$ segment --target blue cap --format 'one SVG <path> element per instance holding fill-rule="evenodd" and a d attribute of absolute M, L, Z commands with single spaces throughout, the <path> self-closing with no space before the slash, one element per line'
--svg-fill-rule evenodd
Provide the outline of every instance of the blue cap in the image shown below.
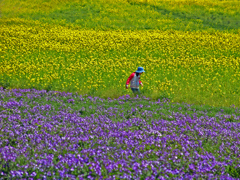
<path fill-rule="evenodd" d="M 143 67 L 138 67 L 137 71 L 136 72 L 136 73 L 140 73 L 145 72 Z"/>

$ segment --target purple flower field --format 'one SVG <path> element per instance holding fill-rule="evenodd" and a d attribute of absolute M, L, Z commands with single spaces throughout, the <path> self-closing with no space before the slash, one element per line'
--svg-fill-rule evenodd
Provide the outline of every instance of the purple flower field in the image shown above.
<path fill-rule="evenodd" d="M 240 120 L 240 108 L 218 108 L 171 103 L 167 100 L 152 101 L 145 97 L 136 97 L 124 96 L 114 100 L 53 91 L 22 89 L 5 90 L 1 88 L 0 93 L 0 179 L 225 179 L 240 179 Z"/>

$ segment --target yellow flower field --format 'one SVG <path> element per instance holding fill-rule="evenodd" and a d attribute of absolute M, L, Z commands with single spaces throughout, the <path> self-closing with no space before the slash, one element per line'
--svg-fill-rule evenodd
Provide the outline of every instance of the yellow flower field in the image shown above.
<path fill-rule="evenodd" d="M 240 57 L 240 31 L 236 33 L 224 31 L 206 30 L 200 31 L 158 30 L 114 30 L 108 31 L 88 29 L 82 29 L 74 25 L 65 26 L 53 23 L 42 23 L 41 21 L 26 19 L 15 17 L 0 19 L 1 28 L 0 29 L 0 85 L 9 88 L 31 88 L 66 91 L 92 94 L 104 97 L 117 97 L 121 95 L 132 93 L 125 89 L 125 84 L 128 77 L 139 66 L 143 66 L 146 72 L 141 77 L 144 86 L 141 90 L 144 95 L 154 98 L 168 97 L 175 102 L 184 102 L 200 104 L 207 104 L 217 106 L 229 106 L 233 105 L 240 106 L 240 95 L 239 84 L 240 73 L 239 69 Z M 145 2 L 157 5 L 158 1 L 152 1 L 150 0 Z M 209 3 L 214 3 L 214 1 L 209 1 Z"/>

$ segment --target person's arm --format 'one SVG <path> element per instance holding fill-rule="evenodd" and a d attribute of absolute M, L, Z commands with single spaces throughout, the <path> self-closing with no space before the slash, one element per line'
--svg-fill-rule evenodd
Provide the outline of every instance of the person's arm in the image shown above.
<path fill-rule="evenodd" d="M 128 78 L 126 83 L 126 87 L 128 90 L 128 86 L 133 77 L 134 77 L 135 73 L 132 73 Z"/>

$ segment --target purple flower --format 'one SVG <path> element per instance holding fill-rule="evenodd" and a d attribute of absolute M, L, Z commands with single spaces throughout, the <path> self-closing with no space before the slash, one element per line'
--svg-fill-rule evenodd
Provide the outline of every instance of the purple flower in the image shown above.
<path fill-rule="evenodd" d="M 74 103 L 75 100 L 73 99 L 68 99 L 67 102 L 70 103 Z"/>
<path fill-rule="evenodd" d="M 0 107 L 4 107 L 0 114 L 0 154 L 2 161 L 0 165 L 3 169 L 11 169 L 10 175 L 0 171 L 0 176 L 14 178 L 34 178 L 38 175 L 42 179 L 53 178 L 83 179 L 89 176 L 90 179 L 131 179 L 140 179 L 144 177 L 151 179 L 170 179 L 173 175 L 177 179 L 230 179 L 228 174 L 227 167 L 237 168 L 240 161 L 239 143 L 240 133 L 239 135 L 240 122 L 227 122 L 228 118 L 239 119 L 239 110 L 235 108 L 235 114 L 227 114 L 219 111 L 216 116 L 209 117 L 206 112 L 194 109 L 189 105 L 185 104 L 183 109 L 189 109 L 182 114 L 179 104 L 171 104 L 160 100 L 156 101 L 140 102 L 147 99 L 139 97 L 137 99 L 123 96 L 116 99 L 103 100 L 97 97 L 86 96 L 86 99 L 76 94 L 58 92 L 57 97 L 55 92 L 48 92 L 33 90 L 1 90 Z M 92 114 L 84 114 L 85 106 L 90 108 L 97 107 L 95 111 L 91 110 Z M 75 107 L 74 102 L 80 99 L 81 106 Z M 66 97 L 68 103 L 74 103 L 70 107 L 64 104 Z M 57 101 L 61 108 L 54 106 Z M 18 95 L 22 100 L 16 100 Z M 74 109 L 78 109 L 80 113 L 75 112 Z M 79 114 L 83 113 L 84 117 Z"/>
<path fill-rule="evenodd" d="M 37 175 L 36 172 L 32 172 L 30 175 L 30 176 L 35 177 Z"/>

